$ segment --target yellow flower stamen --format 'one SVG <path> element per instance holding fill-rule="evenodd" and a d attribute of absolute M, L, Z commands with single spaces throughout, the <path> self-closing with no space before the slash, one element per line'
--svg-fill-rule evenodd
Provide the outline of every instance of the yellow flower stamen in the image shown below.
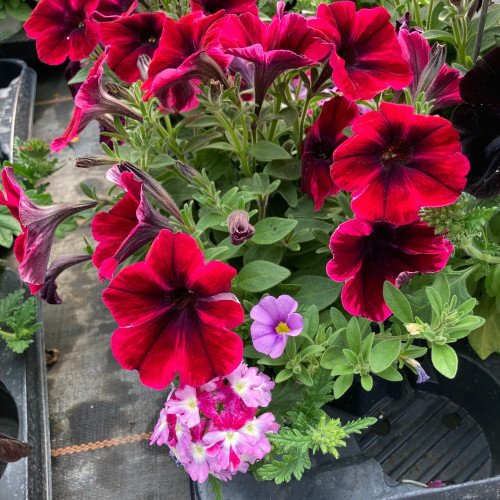
<path fill-rule="evenodd" d="M 277 333 L 282 334 L 286 333 L 290 331 L 290 329 L 286 323 L 282 322 L 281 322 L 276 326 L 275 330 Z"/>

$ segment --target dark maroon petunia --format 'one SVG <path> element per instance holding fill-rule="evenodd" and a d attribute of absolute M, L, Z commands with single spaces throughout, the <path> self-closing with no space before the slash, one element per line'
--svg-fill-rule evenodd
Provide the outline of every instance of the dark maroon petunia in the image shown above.
<path fill-rule="evenodd" d="M 367 220 L 388 222 L 394 224 L 406 224 L 416 220 L 421 207 L 437 207 L 453 203 L 464 189 L 469 162 L 462 154 L 458 134 L 446 119 L 436 116 L 415 115 L 413 107 L 382 102 L 380 111 L 371 111 L 355 120 L 351 128 L 355 134 L 338 147 L 333 154 L 334 161 L 330 171 L 332 179 L 340 188 L 353 192 L 352 209 L 357 216 Z"/>
<path fill-rule="evenodd" d="M 456 70 L 447 67 L 445 63 L 446 55 L 446 45 L 435 44 L 432 49 L 426 39 L 417 31 L 411 32 L 407 30 L 401 30 L 398 36 L 398 40 L 401 47 L 403 56 L 409 63 L 413 74 L 413 80 L 409 86 L 411 96 L 414 103 L 420 94 L 424 92 L 426 102 L 433 100 L 432 111 L 445 107 L 455 105 L 462 102 L 459 92 L 460 73 Z"/>
<path fill-rule="evenodd" d="M 442 270 L 453 250 L 451 243 L 442 236 L 434 234 L 434 228 L 420 222 L 397 226 L 385 223 L 373 223 L 359 219 L 352 219 L 340 225 L 331 237 L 330 246 L 334 258 L 327 264 L 327 274 L 331 279 L 341 282 L 346 281 L 341 296 L 343 306 L 350 314 L 363 316 L 373 321 L 383 321 L 389 317 L 391 313 L 383 298 L 383 285 L 386 280 L 399 287 L 398 277 L 403 273 L 433 273 Z"/>
<path fill-rule="evenodd" d="M 23 233 L 17 237 L 14 246 L 14 252 L 19 264 L 19 272 L 21 279 L 29 284 L 33 294 L 38 292 L 44 284 L 54 235 L 58 225 L 70 216 L 97 205 L 97 201 L 84 204 L 65 204 L 45 206 L 39 206 L 33 203 L 19 186 L 12 167 L 5 167 L 1 172 L 2 183 L 5 194 L 0 190 L 0 204 L 8 207 L 11 215 L 20 222 Z"/>
<path fill-rule="evenodd" d="M 479 198 L 491 198 L 500 194 L 500 46 L 493 49 L 477 61 L 474 66 L 463 78 L 460 83 L 460 94 L 465 102 L 456 108 L 451 118 L 452 125 L 459 131 L 463 154 L 469 159 L 471 167 L 468 175 L 465 191 Z"/>
<path fill-rule="evenodd" d="M 348 127 L 359 114 L 357 104 L 341 96 L 337 96 L 325 102 L 322 108 L 321 113 L 316 122 L 306 130 L 306 137 L 302 143 L 302 167 L 301 192 L 308 194 L 315 203 L 315 210 L 320 210 L 326 198 L 337 193 L 340 189 L 332 180 L 330 174 L 330 167 L 333 162 L 333 151 L 348 138 L 342 133 L 344 128 Z"/>
<path fill-rule="evenodd" d="M 118 77 L 127 83 L 133 83 L 141 78 L 141 74 L 137 65 L 138 59 L 141 54 L 145 54 L 152 59 L 158 47 L 166 15 L 161 13 L 146 13 L 133 15 L 110 23 L 104 23 L 100 25 L 99 30 L 101 42 L 109 47 L 107 62 L 110 69 L 114 71 Z"/>
<path fill-rule="evenodd" d="M 90 71 L 86 81 L 82 84 L 75 97 L 75 110 L 68 126 L 61 137 L 54 139 L 51 145 L 51 150 L 57 152 L 65 148 L 69 142 L 79 135 L 92 120 L 105 120 L 104 124 L 109 127 L 113 127 L 113 121 L 105 119 L 107 115 L 114 115 L 133 118 L 140 121 L 144 118 L 118 99 L 110 95 L 103 90 L 101 86 L 101 82 L 103 70 L 102 66 L 107 56 L 107 51 L 105 51 L 96 62 Z"/>
<path fill-rule="evenodd" d="M 168 219 L 154 210 L 143 191 L 143 182 L 136 181 L 132 172 L 120 172 L 116 166 L 108 171 L 107 178 L 121 187 L 126 191 L 125 196 L 108 212 L 100 212 L 94 218 L 92 224 L 92 233 L 95 240 L 99 242 L 92 258 L 93 263 L 99 271 L 99 280 L 112 279 L 118 265 L 146 244 L 154 240 L 162 229 L 174 229 Z"/>
<path fill-rule="evenodd" d="M 263 22 L 257 17 L 250 14 L 244 14 L 240 16 L 230 16 L 225 26 L 220 40 L 227 53 L 254 63 L 254 83 L 256 104 L 260 107 L 264 101 L 267 91 L 277 76 L 286 71 L 316 64 L 329 53 L 329 47 L 314 35 L 313 30 L 307 26 L 307 20 L 302 16 L 296 13 L 284 14 L 284 2 L 278 2 L 278 12 L 273 18 L 270 25 Z"/>
<path fill-rule="evenodd" d="M 196 83 L 209 79 L 220 79 L 222 72 L 231 61 L 232 57 L 224 54 L 218 41 L 223 25 L 215 22 L 225 15 L 222 11 L 207 17 L 198 11 L 187 15 L 176 21 L 166 18 L 163 32 L 159 46 L 155 53 L 148 70 L 148 78 L 142 88 L 147 91 L 143 99 L 147 100 L 154 96 L 158 98 L 165 109 L 170 112 L 187 111 L 196 107 L 197 103 L 196 95 L 198 91 Z"/>
<path fill-rule="evenodd" d="M 230 293 L 231 282 L 237 271 L 230 266 L 218 261 L 205 262 L 204 257 L 194 238 L 184 234 L 163 230 L 155 240 L 144 262 L 136 263 L 122 270 L 111 282 L 108 289 L 103 292 L 103 299 L 120 327 L 113 334 L 111 342 L 113 353 L 122 367 L 129 370 L 138 370 L 142 384 L 157 389 L 163 389 L 172 381 L 177 370 L 182 384 L 198 387 L 216 377 L 229 374 L 240 364 L 242 357 L 242 342 L 239 336 L 230 330 L 240 325 L 244 319 L 244 312 L 236 297 Z"/>
<path fill-rule="evenodd" d="M 191 12 L 201 11 L 205 14 L 213 14 L 223 9 L 228 14 L 238 14 L 249 13 L 258 16 L 258 8 L 256 4 L 257 0 L 190 0 Z"/>
<path fill-rule="evenodd" d="M 356 10 L 355 2 L 339 1 L 329 5 L 319 4 L 316 18 L 310 19 L 308 23 L 332 48 L 330 59 L 333 81 L 340 91 L 349 99 L 371 99 L 378 93 L 388 88 L 403 89 L 412 81 L 412 74 L 408 64 L 402 56 L 394 28 L 390 22 L 390 14 L 384 7 Z"/>
<path fill-rule="evenodd" d="M 29 18 L 24 25 L 26 32 L 29 37 L 37 40 L 36 46 L 39 59 L 46 64 L 57 65 L 63 63 L 69 55 L 70 61 L 78 61 L 88 56 L 98 43 L 98 23 L 90 19 L 100 0 L 41 0 Z"/>
<path fill-rule="evenodd" d="M 121 17 L 125 17 L 131 14 L 137 5 L 137 0 L 100 0 L 97 8 L 92 17 L 99 22 L 108 22 L 113 21 Z"/>

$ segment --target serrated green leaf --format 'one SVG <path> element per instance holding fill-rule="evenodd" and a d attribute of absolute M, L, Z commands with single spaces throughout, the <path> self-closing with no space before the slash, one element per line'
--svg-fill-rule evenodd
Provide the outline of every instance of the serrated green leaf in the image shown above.
<path fill-rule="evenodd" d="M 363 430 L 376 423 L 377 419 L 374 417 L 363 417 L 365 418 L 360 418 L 354 421 L 351 421 L 345 424 L 342 428 L 346 434 L 351 434 L 353 433 L 360 434 L 362 430 Z"/>

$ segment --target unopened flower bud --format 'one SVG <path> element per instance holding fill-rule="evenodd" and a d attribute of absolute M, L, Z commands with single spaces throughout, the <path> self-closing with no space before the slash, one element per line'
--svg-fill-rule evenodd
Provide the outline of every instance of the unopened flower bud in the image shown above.
<path fill-rule="evenodd" d="M 107 92 L 114 97 L 125 100 L 125 101 L 134 102 L 134 98 L 130 92 L 127 88 L 121 85 L 115 83 L 109 82 L 104 83 Z"/>
<path fill-rule="evenodd" d="M 406 329 L 410 335 L 419 335 L 423 333 L 424 329 L 423 325 L 420 325 L 416 323 L 409 323 L 404 325 Z"/>
<path fill-rule="evenodd" d="M 210 100 L 214 103 L 218 103 L 222 94 L 222 85 L 220 81 L 218 80 L 211 79 L 210 82 L 210 92 L 209 90 Z"/>
<path fill-rule="evenodd" d="M 179 160 L 176 161 L 176 166 L 179 172 L 186 177 L 191 180 L 196 177 L 201 178 L 200 174 L 197 170 L 186 163 Z"/>
<path fill-rule="evenodd" d="M 432 47 L 429 54 L 429 61 L 421 75 L 416 92 L 417 97 L 422 92 L 426 92 L 435 81 L 441 69 L 445 63 L 447 53 L 445 44 L 440 44 L 436 42 Z"/>
<path fill-rule="evenodd" d="M 98 156 L 84 157 L 76 158 L 75 166 L 79 168 L 89 168 L 99 166 L 108 165 L 112 165 L 116 163 L 117 160 L 105 155 L 96 155 Z"/>
<path fill-rule="evenodd" d="M 227 220 L 228 226 L 230 233 L 230 240 L 231 244 L 235 245 L 239 245 L 253 236 L 255 231 L 253 226 L 249 224 L 249 217 L 247 212 L 238 210 L 230 214 Z"/>

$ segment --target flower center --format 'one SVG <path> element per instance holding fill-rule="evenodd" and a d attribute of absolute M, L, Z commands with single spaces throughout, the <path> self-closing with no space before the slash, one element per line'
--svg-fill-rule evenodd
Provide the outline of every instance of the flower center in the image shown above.
<path fill-rule="evenodd" d="M 346 68 L 353 67 L 357 65 L 359 59 L 358 55 L 358 51 L 354 43 L 344 43 L 339 47 L 337 51 L 337 55 L 344 60 Z"/>
<path fill-rule="evenodd" d="M 282 334 L 286 333 L 290 331 L 290 329 L 286 323 L 282 322 L 281 322 L 276 326 L 275 330 L 278 334 Z"/>
<path fill-rule="evenodd" d="M 193 454 L 198 456 L 199 457 L 203 457 L 204 455 L 204 449 L 202 445 L 198 444 L 194 445 Z"/>
<path fill-rule="evenodd" d="M 401 142 L 394 142 L 387 145 L 382 151 L 381 155 L 381 159 L 386 169 L 399 165 L 408 165 L 411 159 L 411 147 L 407 143 Z"/>
<path fill-rule="evenodd" d="M 179 311 L 187 309 L 195 308 L 197 303 L 197 295 L 192 291 L 185 288 L 180 288 L 167 294 L 167 299 L 172 305 L 173 309 Z"/>
<path fill-rule="evenodd" d="M 315 145 L 314 150 L 314 156 L 319 159 L 324 160 L 329 160 L 333 163 L 333 159 L 332 157 L 334 148 L 331 144 L 323 142 L 320 142 Z"/>
<path fill-rule="evenodd" d="M 187 406 L 188 408 L 193 410 L 198 408 L 196 399 L 188 401 Z"/>
<path fill-rule="evenodd" d="M 230 441 L 230 442 L 234 440 L 235 436 L 235 435 L 233 431 L 229 431 L 226 436 L 228 441 Z"/>
<path fill-rule="evenodd" d="M 220 0 L 204 0 L 206 1 L 200 3 L 204 4 L 204 9 L 207 14 L 213 14 L 217 12 L 222 8 Z"/>

